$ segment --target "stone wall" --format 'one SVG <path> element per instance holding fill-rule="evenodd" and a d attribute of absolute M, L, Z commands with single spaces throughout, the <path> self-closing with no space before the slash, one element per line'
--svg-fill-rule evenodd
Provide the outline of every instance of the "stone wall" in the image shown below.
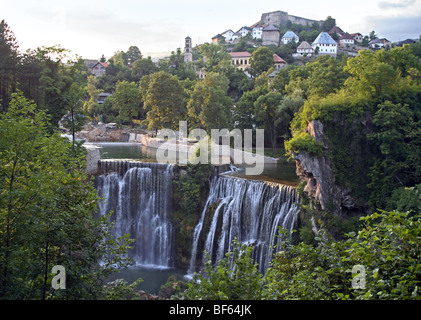
<path fill-rule="evenodd" d="M 315 21 L 321 25 L 323 24 L 323 21 L 314 20 L 300 17 L 296 16 L 290 15 L 286 12 L 282 11 L 273 11 L 275 12 L 263 13 L 261 18 L 261 22 L 265 24 L 272 24 L 279 27 L 279 26 L 284 25 L 289 21 L 290 21 L 295 24 L 307 25 L 307 23 L 310 27 Z"/>

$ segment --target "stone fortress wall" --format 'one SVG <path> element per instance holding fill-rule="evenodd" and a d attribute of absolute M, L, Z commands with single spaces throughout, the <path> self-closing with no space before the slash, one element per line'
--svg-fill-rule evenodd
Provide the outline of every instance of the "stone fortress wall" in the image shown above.
<path fill-rule="evenodd" d="M 271 24 L 277 26 L 285 25 L 288 21 L 290 21 L 295 24 L 307 25 L 307 24 L 311 26 L 314 22 L 316 22 L 321 25 L 323 24 L 323 21 L 313 20 L 295 16 L 291 15 L 290 15 L 286 12 L 277 10 L 279 11 L 276 11 L 267 13 L 263 13 L 261 19 L 261 23 L 266 24 Z"/>

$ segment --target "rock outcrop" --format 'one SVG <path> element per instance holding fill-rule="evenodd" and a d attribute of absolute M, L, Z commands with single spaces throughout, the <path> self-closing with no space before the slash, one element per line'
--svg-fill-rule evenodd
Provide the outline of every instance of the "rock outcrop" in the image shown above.
<path fill-rule="evenodd" d="M 293 159 L 296 160 L 297 174 L 302 180 L 306 181 L 306 185 L 304 191 L 308 197 L 318 202 L 323 210 L 328 210 L 335 214 L 340 216 L 347 215 L 355 211 L 360 209 L 358 204 L 351 194 L 351 190 L 338 185 L 335 177 L 331 160 L 329 156 L 329 147 L 327 139 L 323 131 L 323 124 L 318 120 L 314 120 L 309 123 L 306 131 L 313 136 L 316 142 L 322 144 L 325 152 L 322 155 L 314 157 L 305 152 L 293 153 Z"/>

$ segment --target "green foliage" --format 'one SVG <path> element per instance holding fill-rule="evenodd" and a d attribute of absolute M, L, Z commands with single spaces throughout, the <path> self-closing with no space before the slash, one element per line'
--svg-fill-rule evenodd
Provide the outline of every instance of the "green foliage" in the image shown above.
<path fill-rule="evenodd" d="M 9 110 L 0 117 L 0 211 L 0 296 L 4 299 L 100 299 L 104 293 L 100 284 L 104 282 L 109 274 L 120 267 L 124 267 L 131 262 L 126 256 L 131 240 L 126 236 L 116 239 L 111 236 L 110 230 L 111 226 L 104 217 L 100 219 L 93 218 L 98 200 L 97 194 L 91 182 L 81 168 L 80 153 L 73 150 L 71 144 L 57 134 L 47 135 L 48 116 L 20 93 L 14 93 L 9 106 Z M 66 269 L 66 290 L 53 290 L 51 284 L 52 275 L 51 270 L 54 265 L 63 265 Z"/>
<path fill-rule="evenodd" d="M 194 128 L 204 128 L 209 134 L 212 129 L 217 129 L 228 128 L 229 112 L 232 105 L 232 100 L 226 95 L 229 87 L 229 81 L 227 77 L 218 73 L 210 72 L 203 81 L 200 81 L 196 83 L 190 95 L 190 98 L 187 104 L 187 110 L 189 118 L 189 124 Z"/>
<path fill-rule="evenodd" d="M 420 284 L 421 268 L 419 263 L 420 251 L 420 244 L 418 240 L 421 230 L 420 217 L 408 217 L 408 214 L 392 212 L 380 212 L 360 219 L 365 223 L 365 227 L 357 233 L 350 233 L 346 241 L 327 241 L 317 237 L 318 245 L 314 246 L 301 243 L 297 246 L 287 245 L 284 250 L 279 252 L 274 259 L 271 268 L 267 271 L 266 278 L 268 284 L 265 293 L 267 298 L 274 299 L 412 299 L 419 299 L 418 288 Z M 353 288 L 352 283 L 353 275 L 350 270 L 356 265 L 362 265 L 366 270 L 365 288 L 361 289 Z"/>
<path fill-rule="evenodd" d="M 290 157 L 292 152 L 298 153 L 302 152 L 306 152 L 314 156 L 320 155 L 323 150 L 323 146 L 316 142 L 310 134 L 306 132 L 302 132 L 285 142 L 285 149 L 289 151 Z"/>
<path fill-rule="evenodd" d="M 118 83 L 117 81 L 116 90 L 112 97 L 112 107 L 119 112 L 119 117 L 120 123 L 129 123 L 133 126 L 132 120 L 140 116 L 141 106 L 141 97 L 138 86 L 133 82 L 123 81 Z"/>
<path fill-rule="evenodd" d="M 410 215 L 415 214 L 420 207 L 421 209 L 421 184 L 418 184 L 413 187 L 409 188 L 405 187 L 398 188 L 394 190 L 390 198 L 387 203 L 387 210 L 392 210 L 392 208 L 396 208 L 400 212 L 410 212 Z"/>
<path fill-rule="evenodd" d="M 264 72 L 268 71 L 271 67 L 273 67 L 274 62 L 273 61 L 273 53 L 268 47 L 262 46 L 252 53 L 251 62 L 251 68 L 253 76 L 257 76 Z"/>
<path fill-rule="evenodd" d="M 147 112 L 146 116 L 146 120 L 149 129 L 160 129 L 164 128 L 173 129 L 177 129 L 179 124 L 178 122 L 185 119 L 185 103 L 183 97 L 183 88 L 177 77 L 162 71 L 149 75 L 148 87 L 143 96 L 144 108 Z"/>
<path fill-rule="evenodd" d="M 264 282 L 263 276 L 258 270 L 256 265 L 251 257 L 253 248 L 246 245 L 241 245 L 237 240 L 233 240 L 232 246 L 232 250 L 228 252 L 224 258 L 220 260 L 216 268 L 213 267 L 209 257 L 205 265 L 205 274 L 199 273 L 194 274 L 193 281 L 188 283 L 188 288 L 183 295 L 184 299 L 224 300 L 257 300 L 263 298 Z"/>

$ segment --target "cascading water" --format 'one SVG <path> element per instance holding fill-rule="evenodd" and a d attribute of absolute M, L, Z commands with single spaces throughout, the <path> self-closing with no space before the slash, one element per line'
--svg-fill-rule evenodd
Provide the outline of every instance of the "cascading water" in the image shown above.
<path fill-rule="evenodd" d="M 172 258 L 174 231 L 170 220 L 172 189 L 173 165 L 167 164 L 149 163 L 122 161 L 100 161 L 100 175 L 96 176 L 95 183 L 99 196 L 104 200 L 99 202 L 99 213 L 103 215 L 108 214 L 112 211 L 111 220 L 115 222 L 114 236 L 118 237 L 128 233 L 134 239 L 133 248 L 129 253 L 130 257 L 139 265 L 144 265 L 160 267 L 172 267 Z"/>
<path fill-rule="evenodd" d="M 203 262 L 207 258 L 198 256 L 205 250 L 209 255 L 214 264 L 224 257 L 224 254 L 230 250 L 232 242 L 235 238 L 242 243 L 248 243 L 254 245 L 254 259 L 258 263 L 260 271 L 265 272 L 273 255 L 279 249 L 276 245 L 278 240 L 278 230 L 279 226 L 292 232 L 296 224 L 299 208 L 297 204 L 299 198 L 294 187 L 262 181 L 244 179 L 225 176 L 217 176 L 212 179 L 209 195 L 199 221 L 194 230 L 191 259 L 189 273 L 192 274 L 197 268 L 197 262 L 201 257 Z M 206 215 L 210 206 L 216 207 L 207 230 L 203 230 Z M 202 231 L 207 232 L 203 246 L 203 250 L 199 252 L 200 242 Z"/>

